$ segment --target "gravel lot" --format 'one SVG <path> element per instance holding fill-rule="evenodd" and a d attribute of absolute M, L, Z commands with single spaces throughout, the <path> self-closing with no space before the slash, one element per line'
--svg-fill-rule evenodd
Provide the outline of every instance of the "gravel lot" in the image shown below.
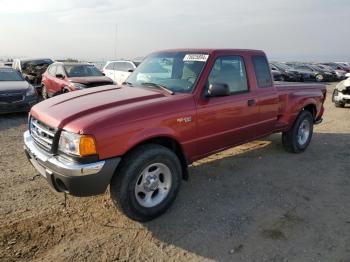
<path fill-rule="evenodd" d="M 336 84 L 330 84 L 328 90 L 324 122 L 316 128 L 311 144 L 305 153 L 296 155 L 285 152 L 282 147 L 280 133 L 218 154 L 196 163 L 190 169 L 190 180 L 183 183 L 178 197 L 171 209 L 160 218 L 145 224 L 131 221 L 116 211 L 109 197 L 109 192 L 98 197 L 78 198 L 68 196 L 66 202 L 63 195 L 54 193 L 26 160 L 22 148 L 22 134 L 26 127 L 27 115 L 23 114 L 0 116 L 0 261 L 7 261 L 72 261 L 114 261 L 119 260 L 182 261 L 212 260 L 221 261 L 350 261 L 350 108 L 335 108 L 331 101 L 331 93 Z"/>

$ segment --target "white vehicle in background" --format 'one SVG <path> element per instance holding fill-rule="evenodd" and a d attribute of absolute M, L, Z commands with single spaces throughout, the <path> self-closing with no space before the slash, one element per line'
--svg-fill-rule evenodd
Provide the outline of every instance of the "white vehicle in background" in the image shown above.
<path fill-rule="evenodd" d="M 340 82 L 336 87 L 334 91 L 332 96 L 332 100 L 334 103 L 336 107 L 344 107 L 346 103 L 347 104 L 350 104 L 350 73 L 348 73 L 345 75 L 347 78 L 347 79 Z"/>
<path fill-rule="evenodd" d="M 121 60 L 123 61 L 107 61 L 106 65 L 104 66 L 102 71 L 106 76 L 110 78 L 119 85 L 121 85 L 136 68 L 140 63 L 140 62 Z"/>

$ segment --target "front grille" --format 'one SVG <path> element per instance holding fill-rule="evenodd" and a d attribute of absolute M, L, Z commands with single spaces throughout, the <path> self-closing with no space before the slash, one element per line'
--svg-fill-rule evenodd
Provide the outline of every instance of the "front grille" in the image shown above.
<path fill-rule="evenodd" d="M 19 102 L 24 100 L 24 96 L 23 93 L 1 93 L 0 96 L 0 102 L 3 103 L 10 103 Z"/>
<path fill-rule="evenodd" d="M 52 151 L 53 148 L 54 140 L 57 131 L 56 129 L 49 126 L 31 116 L 30 121 L 30 133 L 34 140 L 39 146 L 48 151 Z"/>

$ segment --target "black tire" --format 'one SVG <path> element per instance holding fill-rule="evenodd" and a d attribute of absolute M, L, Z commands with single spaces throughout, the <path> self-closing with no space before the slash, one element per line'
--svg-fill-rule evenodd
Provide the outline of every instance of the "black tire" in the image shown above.
<path fill-rule="evenodd" d="M 49 98 L 48 96 L 47 89 L 45 85 L 42 86 L 41 95 L 44 100 L 45 100 Z"/>
<path fill-rule="evenodd" d="M 332 101 L 334 102 L 335 106 L 336 107 L 341 108 L 345 107 L 345 103 L 339 102 L 340 101 L 335 101 L 335 96 L 337 96 L 339 91 L 335 89 L 333 92 L 332 97 Z"/>
<path fill-rule="evenodd" d="M 282 143 L 286 151 L 293 153 L 300 153 L 305 151 L 309 144 L 311 140 L 313 132 L 313 117 L 311 113 L 309 111 L 303 110 L 299 115 L 295 121 L 292 127 L 287 132 L 283 132 L 282 135 Z M 300 126 L 304 123 L 302 122 L 307 121 L 309 124 L 309 134 L 306 141 L 305 142 L 301 144 L 299 141 L 298 137 L 298 133 Z"/>
<path fill-rule="evenodd" d="M 132 220 L 143 222 L 151 220 L 163 214 L 171 205 L 175 199 L 180 187 L 182 177 L 181 164 L 176 154 L 167 148 L 157 144 L 147 144 L 138 147 L 127 155 L 123 160 L 115 175 L 113 177 L 110 186 L 111 197 L 116 207 Z M 164 199 L 158 204 L 152 207 L 145 207 L 140 204 L 136 197 L 135 188 L 140 179 L 139 176 L 145 168 L 155 163 L 160 163 L 166 165 L 171 172 L 171 185 L 169 191 Z"/>

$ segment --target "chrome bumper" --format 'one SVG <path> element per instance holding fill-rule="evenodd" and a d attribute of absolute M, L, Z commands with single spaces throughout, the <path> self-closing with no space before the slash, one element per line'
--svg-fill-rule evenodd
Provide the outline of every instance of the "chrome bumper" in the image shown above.
<path fill-rule="evenodd" d="M 49 154 L 41 149 L 34 143 L 33 139 L 28 130 L 24 134 L 24 150 L 29 161 L 42 176 L 46 179 L 49 184 L 55 191 L 68 193 L 75 196 L 89 196 L 101 194 L 105 192 L 121 160 L 121 157 L 110 158 L 106 160 L 100 161 L 94 163 L 84 164 L 69 161 L 59 156 L 56 156 Z"/>

